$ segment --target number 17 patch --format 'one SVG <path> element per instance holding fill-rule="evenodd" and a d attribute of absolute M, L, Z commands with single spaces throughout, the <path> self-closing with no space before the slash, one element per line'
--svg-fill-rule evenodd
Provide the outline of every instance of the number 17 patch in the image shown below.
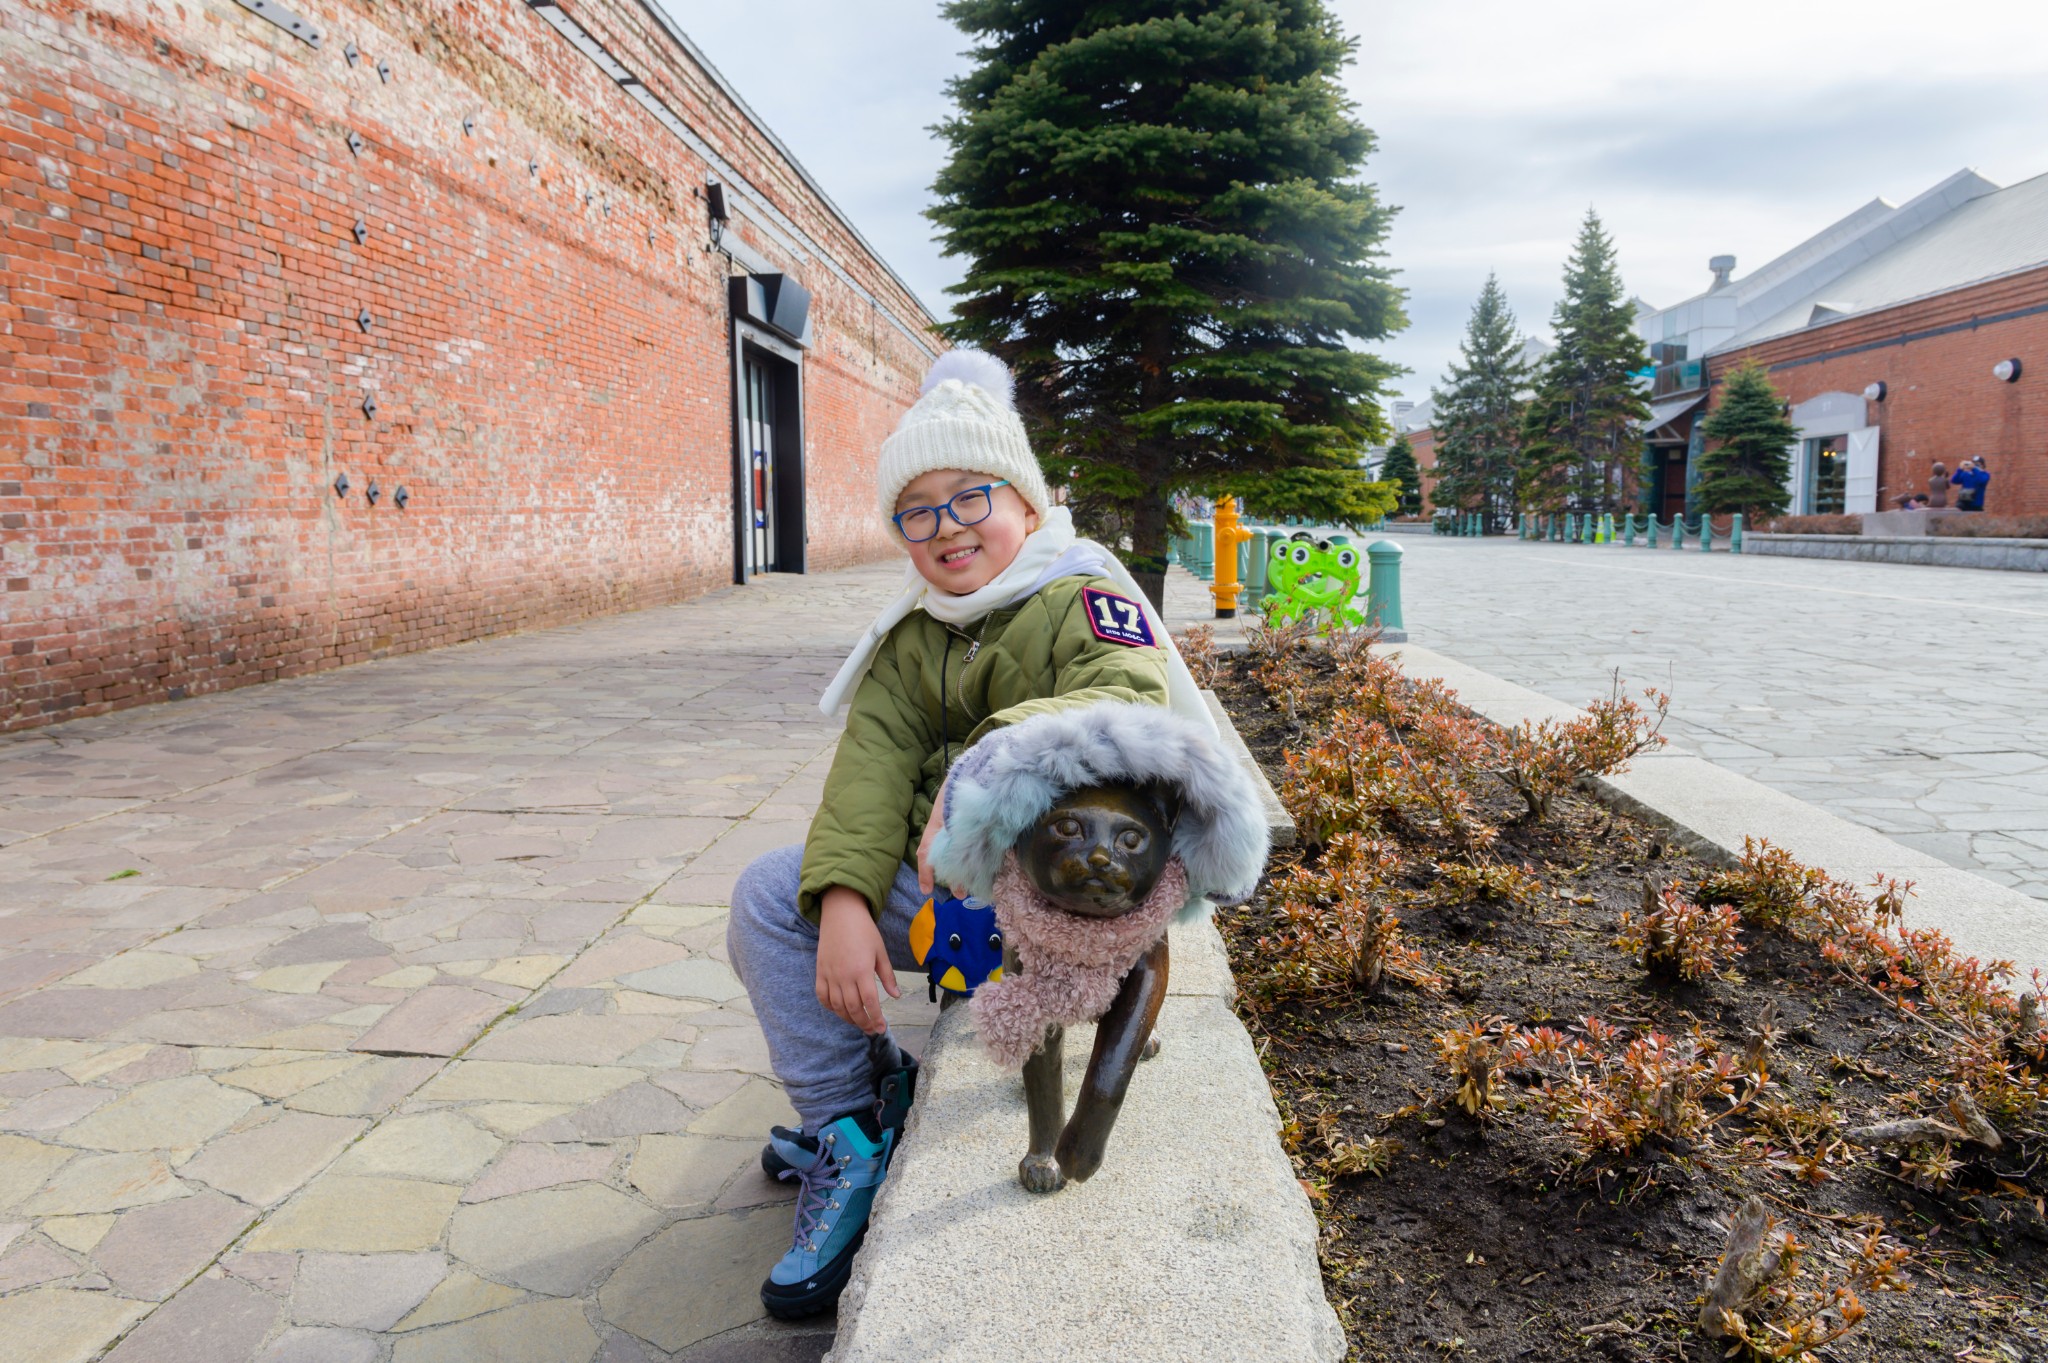
<path fill-rule="evenodd" d="M 1099 639 L 1127 646 L 1140 647 L 1156 647 L 1156 641 L 1143 612 L 1137 604 L 1118 594 L 1096 588 L 1084 588 L 1083 601 L 1093 632 Z"/>

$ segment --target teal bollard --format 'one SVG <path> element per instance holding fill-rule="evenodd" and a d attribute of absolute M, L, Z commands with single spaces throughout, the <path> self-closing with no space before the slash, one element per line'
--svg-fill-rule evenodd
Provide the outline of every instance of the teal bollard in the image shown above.
<path fill-rule="evenodd" d="M 1402 606 L 1400 572 L 1403 553 L 1401 546 L 1389 540 L 1379 540 L 1368 546 L 1367 555 L 1369 565 L 1368 596 L 1366 608 L 1367 624 L 1378 626 L 1384 634 L 1405 639 L 1405 625 Z"/>
<path fill-rule="evenodd" d="M 1712 548 L 1713 530 L 1710 517 L 1703 513 L 1700 519 L 1700 547 L 1703 552 L 1710 552 Z"/>
<path fill-rule="evenodd" d="M 1195 560 L 1192 570 L 1198 578 L 1205 581 L 1213 580 L 1213 524 L 1198 522 L 1191 527 L 1195 537 Z"/>
<path fill-rule="evenodd" d="M 1249 561 L 1241 578 L 1245 588 L 1244 597 L 1249 612 L 1257 614 L 1268 591 L 1268 567 L 1272 550 L 1273 532 L 1265 527 L 1253 527 L 1251 540 L 1247 542 L 1250 553 Z"/>
<path fill-rule="evenodd" d="M 1549 515 L 1550 538 L 1552 542 L 1563 542 L 1563 524 L 1562 519 L 1556 512 Z"/>
<path fill-rule="evenodd" d="M 1684 515 L 1681 513 L 1674 516 L 1672 526 L 1672 547 L 1676 550 L 1683 550 L 1686 530 Z"/>
<path fill-rule="evenodd" d="M 1731 520 L 1730 552 L 1736 554 L 1742 553 L 1744 518 L 1742 513 L 1733 513 Z"/>
<path fill-rule="evenodd" d="M 1603 518 L 1603 530 L 1604 542 L 1610 545 L 1618 542 L 1615 523 L 1612 513 L 1604 513 Z"/>
<path fill-rule="evenodd" d="M 1653 514 L 1647 517 L 1646 543 L 1648 547 L 1653 549 L 1657 547 L 1657 539 L 1659 527 L 1658 518 Z"/>
<path fill-rule="evenodd" d="M 1624 523 L 1624 547 L 1633 547 L 1636 535 L 1635 514 L 1631 512 L 1625 514 Z"/>

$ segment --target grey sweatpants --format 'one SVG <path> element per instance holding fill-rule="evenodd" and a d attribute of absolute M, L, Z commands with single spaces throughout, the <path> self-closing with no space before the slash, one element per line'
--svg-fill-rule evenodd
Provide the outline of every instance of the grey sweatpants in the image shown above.
<path fill-rule="evenodd" d="M 797 905 L 803 847 L 797 844 L 762 855 L 741 872 L 733 891 L 727 938 L 731 965 L 746 988 L 769 1047 L 771 1063 L 807 1130 L 852 1111 L 869 1107 L 875 1096 L 864 1034 L 826 1008 L 815 995 L 819 930 L 799 914 Z M 909 923 L 923 903 L 914 866 L 902 863 L 878 922 L 890 960 L 899 972 L 919 970 L 908 941 Z M 908 989 L 912 982 L 899 975 L 899 986 Z"/>

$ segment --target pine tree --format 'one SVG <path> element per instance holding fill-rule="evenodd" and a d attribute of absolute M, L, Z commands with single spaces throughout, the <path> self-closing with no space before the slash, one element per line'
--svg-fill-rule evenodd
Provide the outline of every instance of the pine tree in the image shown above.
<path fill-rule="evenodd" d="M 1800 435 L 1785 413 L 1783 396 L 1774 389 L 1761 365 L 1749 360 L 1728 375 L 1720 404 L 1701 428 L 1706 439 L 1719 443 L 1701 456 L 1694 494 L 1701 511 L 1711 515 L 1739 512 L 1752 519 L 1783 514 L 1789 502 L 1790 449 Z"/>
<path fill-rule="evenodd" d="M 1516 320 L 1494 275 L 1490 273 L 1470 317 L 1460 351 L 1463 362 L 1450 365 L 1446 389 L 1434 391 L 1440 477 L 1435 489 L 1436 504 L 1467 512 L 1482 511 L 1489 526 L 1504 525 L 1513 512 L 1524 403 L 1521 394 L 1530 379 L 1520 356 Z"/>
<path fill-rule="evenodd" d="M 1649 412 L 1635 374 L 1648 365 L 1643 344 L 1634 329 L 1633 309 L 1625 296 L 1612 244 L 1595 213 L 1589 210 L 1565 270 L 1563 295 L 1552 317 L 1558 347 L 1541 367 L 1524 423 L 1518 489 L 1521 505 L 1534 511 L 1617 511 L 1634 505 L 1641 442 L 1640 425 Z"/>
<path fill-rule="evenodd" d="M 1391 510 L 1394 495 L 1356 467 L 1356 450 L 1384 432 L 1376 396 L 1396 367 L 1346 342 L 1379 340 L 1406 323 L 1381 250 L 1392 212 L 1357 175 L 1375 140 L 1353 115 L 1338 78 L 1355 47 L 1319 0 L 950 0 L 944 13 L 976 41 L 974 69 L 949 86 L 959 112 L 939 126 L 951 149 L 930 210 L 948 253 L 968 259 L 948 337 L 993 351 L 1016 369 L 1018 400 L 1049 477 L 1067 486 L 1077 521 L 1112 544 L 1126 542 L 1134 571 L 1162 573 L 1175 493 L 1237 494 L 1266 512 L 1363 522 Z"/>
<path fill-rule="evenodd" d="M 1404 515 L 1417 515 L 1420 509 L 1420 476 L 1412 445 L 1405 432 L 1395 437 L 1382 460 L 1378 473 L 1380 480 L 1395 487 L 1399 495 L 1398 512 Z"/>

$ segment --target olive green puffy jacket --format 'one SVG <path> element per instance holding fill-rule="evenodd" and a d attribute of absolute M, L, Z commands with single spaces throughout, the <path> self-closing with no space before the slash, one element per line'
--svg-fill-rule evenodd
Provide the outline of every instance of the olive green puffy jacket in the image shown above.
<path fill-rule="evenodd" d="M 798 908 L 815 923 L 822 893 L 836 884 L 858 891 L 874 909 L 883 903 L 901 862 L 915 862 L 917 848 L 947 766 L 984 733 L 1054 708 L 1108 699 L 1168 703 L 1164 650 L 1098 639 L 1083 609 L 1083 590 L 1091 587 L 1121 595 L 1115 584 L 1101 577 L 1057 578 L 1015 608 L 997 611 L 973 625 L 952 628 L 916 610 L 885 637 L 852 700 L 845 730 L 806 841 Z"/>

